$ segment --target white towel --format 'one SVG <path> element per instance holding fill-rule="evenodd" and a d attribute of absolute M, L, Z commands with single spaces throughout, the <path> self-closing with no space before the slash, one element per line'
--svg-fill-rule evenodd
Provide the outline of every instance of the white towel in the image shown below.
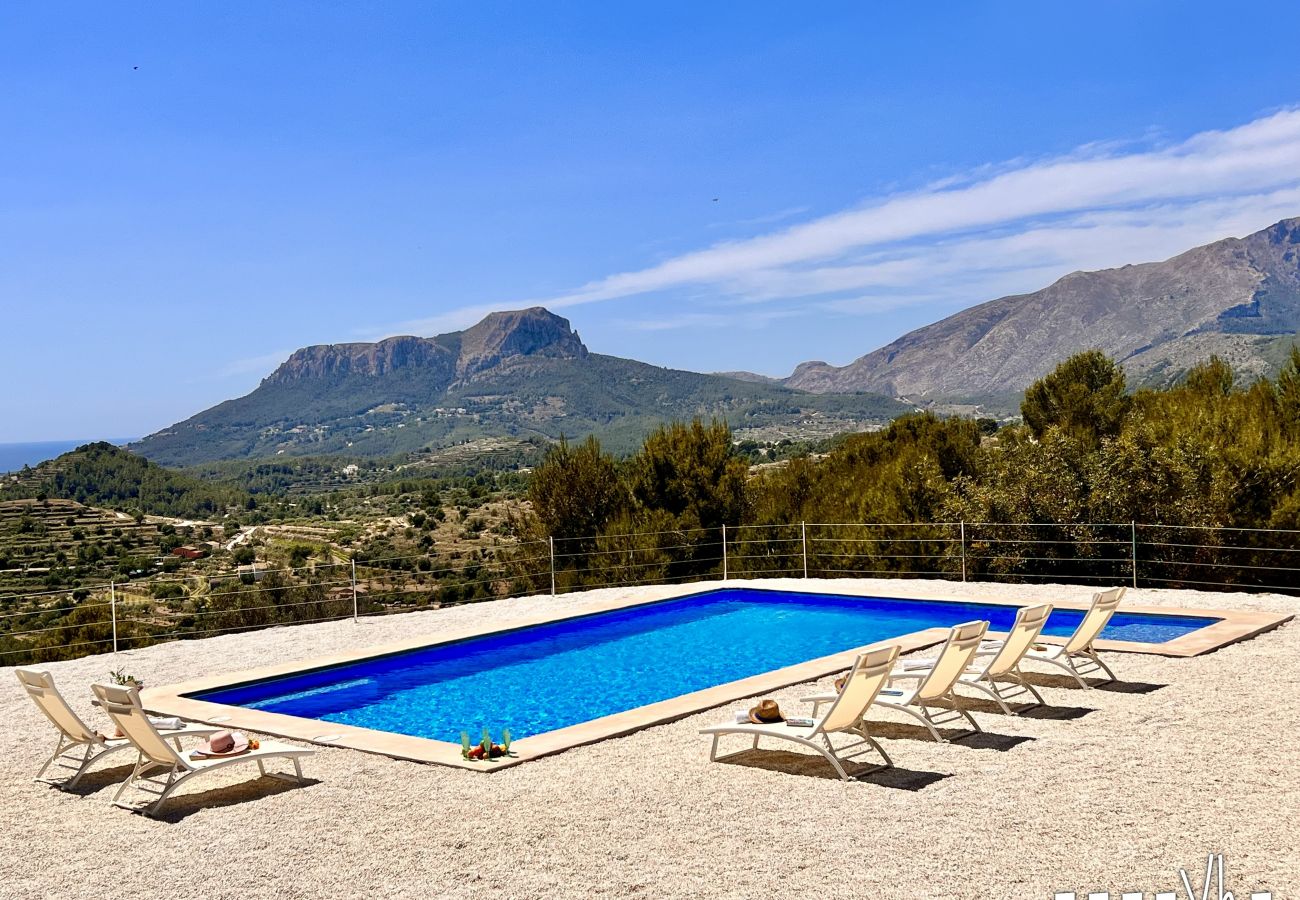
<path fill-rule="evenodd" d="M 749 711 L 745 710 L 736 710 L 734 713 L 735 722 L 738 724 L 745 724 L 750 723 Z"/>
<path fill-rule="evenodd" d="M 149 720 L 154 727 L 159 730 L 180 730 L 183 726 L 182 721 L 177 717 L 149 717 Z"/>

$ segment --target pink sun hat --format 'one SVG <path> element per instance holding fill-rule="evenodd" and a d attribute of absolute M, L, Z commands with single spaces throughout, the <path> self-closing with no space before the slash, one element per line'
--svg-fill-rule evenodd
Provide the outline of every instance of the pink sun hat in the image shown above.
<path fill-rule="evenodd" d="M 194 754 L 205 757 L 218 757 L 231 756 L 246 752 L 249 748 L 249 739 L 240 732 L 234 732 L 223 730 L 212 734 L 208 741 L 194 750 Z"/>

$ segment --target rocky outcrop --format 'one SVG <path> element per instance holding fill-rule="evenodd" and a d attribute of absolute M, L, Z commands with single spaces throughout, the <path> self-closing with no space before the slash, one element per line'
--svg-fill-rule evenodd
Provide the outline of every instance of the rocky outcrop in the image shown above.
<path fill-rule="evenodd" d="M 576 333 L 571 329 L 569 321 L 540 307 L 522 310 L 491 313 L 476 325 L 460 333 L 458 358 L 456 366 L 457 377 L 465 377 L 491 368 L 515 356 L 538 356 L 546 358 L 584 358 L 589 352 Z"/>
<path fill-rule="evenodd" d="M 430 340 L 411 336 L 399 336 L 372 343 L 353 343 L 310 346 L 296 351 L 263 382 L 270 384 L 307 379 L 321 379 L 350 375 L 381 376 L 400 369 L 414 367 L 443 369 L 449 377 L 455 372 L 456 353 Z"/>
<path fill-rule="evenodd" d="M 310 379 L 323 379 L 353 375 L 379 377 L 404 369 L 419 369 L 450 384 L 457 380 L 488 370 L 515 357 L 582 358 L 589 352 L 567 320 L 538 306 L 530 309 L 492 313 L 470 329 L 431 338 L 408 336 L 391 337 L 374 343 L 351 343 L 310 346 L 296 351 L 262 383 L 277 384 Z"/>

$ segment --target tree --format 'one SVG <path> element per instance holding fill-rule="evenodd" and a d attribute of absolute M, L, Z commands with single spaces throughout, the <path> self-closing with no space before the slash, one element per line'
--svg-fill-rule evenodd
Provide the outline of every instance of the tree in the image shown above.
<path fill-rule="evenodd" d="M 640 509 L 668 512 L 686 527 L 712 528 L 741 522 L 746 512 L 745 484 L 748 471 L 748 464 L 733 451 L 730 428 L 720 421 L 706 427 L 697 419 L 689 425 L 674 423 L 659 428 L 647 437 L 641 450 L 630 462 L 630 491 L 635 502 Z"/>
<path fill-rule="evenodd" d="M 1021 408 L 1024 421 L 1036 438 L 1041 439 L 1050 427 L 1057 427 L 1089 447 L 1096 447 L 1103 438 L 1114 437 L 1120 432 L 1131 401 L 1125 391 L 1125 378 L 1122 370 L 1114 361 L 1098 350 L 1090 350 L 1071 357 L 1060 364 L 1052 373 L 1037 381 L 1027 390 Z"/>
<path fill-rule="evenodd" d="M 572 447 L 564 440 L 550 450 L 534 472 L 529 487 L 529 498 L 542 529 L 549 537 L 579 542 L 566 548 L 575 552 L 594 542 L 594 536 L 604 529 L 605 525 L 628 505 L 627 493 L 619 478 L 614 458 L 603 451 L 597 438 L 591 437 L 576 447 Z"/>
<path fill-rule="evenodd" d="M 1234 382 L 1234 376 L 1230 367 L 1216 355 L 1212 355 L 1207 361 L 1195 366 L 1186 373 L 1185 387 L 1193 393 L 1208 398 L 1226 397 L 1232 390 Z"/>
<path fill-rule="evenodd" d="M 1278 374 L 1276 385 L 1276 395 L 1282 426 L 1291 437 L 1300 439 L 1300 347 L 1292 345 L 1287 362 Z"/>

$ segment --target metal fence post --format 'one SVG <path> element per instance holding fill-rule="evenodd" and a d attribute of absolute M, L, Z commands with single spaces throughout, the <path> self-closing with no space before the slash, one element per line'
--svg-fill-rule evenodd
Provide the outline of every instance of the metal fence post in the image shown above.
<path fill-rule="evenodd" d="M 724 581 L 728 579 L 727 535 L 727 527 L 724 522 L 722 526 L 722 576 Z"/>
<path fill-rule="evenodd" d="M 351 587 L 353 606 L 353 612 L 354 624 L 359 621 L 358 610 L 358 596 L 355 558 L 351 558 Z"/>
<path fill-rule="evenodd" d="M 806 580 L 808 576 L 807 542 L 806 527 L 806 522 L 801 522 L 802 555 L 803 559 L 803 576 Z"/>
<path fill-rule="evenodd" d="M 550 559 L 550 571 L 551 593 L 552 597 L 556 596 L 555 556 L 554 549 L 554 540 L 553 536 L 548 536 Z"/>
<path fill-rule="evenodd" d="M 967 581 L 966 535 L 964 519 L 960 524 L 961 556 L 961 574 L 963 583 Z"/>
<path fill-rule="evenodd" d="M 117 622 L 116 611 L 115 586 L 115 581 L 110 581 L 110 603 L 112 626 L 112 652 L 116 655 L 118 651 Z"/>
<path fill-rule="evenodd" d="M 1138 586 L 1138 578 L 1137 565 L 1138 561 L 1137 552 L 1137 546 L 1136 523 L 1131 520 L 1131 552 L 1132 586 L 1136 590 Z"/>

